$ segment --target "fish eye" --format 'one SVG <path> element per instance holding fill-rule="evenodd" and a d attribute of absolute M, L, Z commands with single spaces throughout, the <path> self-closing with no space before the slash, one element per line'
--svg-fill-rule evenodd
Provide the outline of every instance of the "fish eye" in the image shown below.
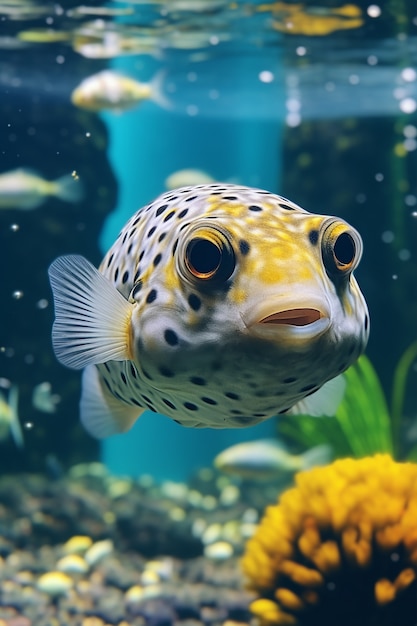
<path fill-rule="evenodd" d="M 332 222 L 324 231 L 322 239 L 322 251 L 323 259 L 327 272 L 331 275 L 344 275 L 350 273 L 357 265 L 360 259 L 362 248 L 362 243 L 359 234 L 347 224 L 343 222 Z"/>
<path fill-rule="evenodd" d="M 205 228 L 195 232 L 188 242 L 185 249 L 185 267 L 191 277 L 199 280 L 217 284 L 224 282 L 230 277 L 234 270 L 235 266 L 235 257 L 232 245 L 224 233 L 216 229 L 209 228 Z"/>

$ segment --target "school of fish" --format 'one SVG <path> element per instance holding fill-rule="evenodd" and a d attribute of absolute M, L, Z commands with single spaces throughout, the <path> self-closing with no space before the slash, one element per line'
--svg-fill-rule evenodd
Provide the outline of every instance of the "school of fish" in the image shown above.
<path fill-rule="evenodd" d="M 52 341 L 57 358 L 66 366 L 84 370 L 80 410 L 82 423 L 93 436 L 104 437 L 128 430 L 145 409 L 161 413 L 189 427 L 236 428 L 253 425 L 283 412 L 333 415 L 344 391 L 343 372 L 363 351 L 368 340 L 369 320 L 366 303 L 352 273 L 361 258 L 362 242 L 356 230 L 340 218 L 309 213 L 287 199 L 263 190 L 230 184 L 218 183 L 185 187 L 165 193 L 133 215 L 97 269 L 82 256 L 72 255 L 57 258 L 48 269 L 56 307 Z"/>

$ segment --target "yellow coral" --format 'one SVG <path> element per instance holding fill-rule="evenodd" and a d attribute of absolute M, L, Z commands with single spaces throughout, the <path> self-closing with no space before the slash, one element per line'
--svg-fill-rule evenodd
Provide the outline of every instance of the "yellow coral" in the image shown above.
<path fill-rule="evenodd" d="M 254 536 L 248 542 L 241 564 L 249 587 L 260 595 L 252 604 L 251 609 L 261 626 L 276 624 L 314 625 L 361 626 L 367 624 L 412 626 L 417 622 L 417 463 L 396 463 L 389 455 L 377 455 L 369 458 L 339 460 L 326 467 L 319 467 L 297 474 L 295 487 L 284 492 L 276 505 L 268 507 Z"/>

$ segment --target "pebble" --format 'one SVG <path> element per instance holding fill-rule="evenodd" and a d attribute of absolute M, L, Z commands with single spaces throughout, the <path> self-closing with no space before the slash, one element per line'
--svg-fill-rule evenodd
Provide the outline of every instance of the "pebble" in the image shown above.
<path fill-rule="evenodd" d="M 258 509 L 241 493 L 242 500 L 231 506 L 220 505 L 221 490 L 229 483 L 222 482 L 221 489 L 216 487 L 217 475 L 207 471 L 207 481 L 190 481 L 191 487 L 181 484 L 165 484 L 163 491 L 151 477 L 128 481 L 111 477 L 102 465 L 84 464 L 63 478 L 52 482 L 39 476 L 25 475 L 0 477 L 0 583 L 1 592 L 0 626 L 150 626 L 221 626 L 229 620 L 228 626 L 243 626 L 232 621 L 250 622 L 248 606 L 253 596 L 244 590 L 237 559 L 243 548 L 241 516 L 249 509 L 255 511 L 246 515 L 243 524 L 255 524 Z"/>
<path fill-rule="evenodd" d="M 232 557 L 234 552 L 233 547 L 231 544 L 225 541 L 218 541 L 206 546 L 204 550 L 204 554 L 208 559 L 215 560 L 224 560 L 228 559 Z"/>
<path fill-rule="evenodd" d="M 56 566 L 58 570 L 68 574 L 83 574 L 89 571 L 89 565 L 86 560 L 79 555 L 75 554 L 70 554 L 65 556 L 58 560 Z"/>
<path fill-rule="evenodd" d="M 65 554 L 82 553 L 86 552 L 93 544 L 93 540 L 88 536 L 77 535 L 72 537 L 63 545 L 62 549 Z"/>
<path fill-rule="evenodd" d="M 109 539 L 95 542 L 86 552 L 84 556 L 86 562 L 91 566 L 96 564 L 102 559 L 110 555 L 113 551 L 113 541 Z"/>
<path fill-rule="evenodd" d="M 37 588 L 51 596 L 59 596 L 64 594 L 71 589 L 74 584 L 72 578 L 60 571 L 54 571 L 43 574 L 37 581 Z"/>

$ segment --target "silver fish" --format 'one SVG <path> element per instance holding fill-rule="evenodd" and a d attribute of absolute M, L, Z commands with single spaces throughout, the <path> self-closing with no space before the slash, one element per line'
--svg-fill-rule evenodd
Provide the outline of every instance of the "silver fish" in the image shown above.
<path fill-rule="evenodd" d="M 7 396 L 0 390 L 0 441 L 4 441 L 11 435 L 17 447 L 22 448 L 24 444 L 22 431 L 18 415 L 18 388 L 16 385 L 12 385 L 9 390 Z"/>
<path fill-rule="evenodd" d="M 45 202 L 47 198 L 52 196 L 67 202 L 78 202 L 82 199 L 83 193 L 83 187 L 81 182 L 76 176 L 69 174 L 63 176 L 54 181 L 48 181 L 41 177 L 37 172 L 27 168 L 20 168 L 6 172 L 0 174 L 0 209 L 14 209 L 29 210 L 37 208 Z"/>
<path fill-rule="evenodd" d="M 306 412 L 313 415 L 334 414 L 345 388 L 341 374 L 362 352 L 367 344 L 369 321 L 366 304 L 352 272 L 361 258 L 362 242 L 356 230 L 337 217 L 311 214 L 286 199 L 263 190 L 228 184 L 208 184 L 181 188 L 162 195 L 132 216 L 97 270 L 82 256 L 68 256 L 56 258 L 49 270 L 56 315 L 52 336 L 55 353 L 60 363 L 76 369 L 84 368 L 80 418 L 87 430 L 97 438 L 128 430 L 145 409 L 165 414 L 184 426 L 222 428 L 251 426 L 281 412 Z"/>
<path fill-rule="evenodd" d="M 238 477 L 252 480 L 280 478 L 284 475 L 308 469 L 317 465 L 324 465 L 332 460 L 332 448 L 327 444 L 318 445 L 299 455 L 292 454 L 281 444 L 277 441 L 272 439 L 263 439 L 235 444 L 227 448 L 217 455 L 214 460 L 214 466 L 221 471 Z"/>

